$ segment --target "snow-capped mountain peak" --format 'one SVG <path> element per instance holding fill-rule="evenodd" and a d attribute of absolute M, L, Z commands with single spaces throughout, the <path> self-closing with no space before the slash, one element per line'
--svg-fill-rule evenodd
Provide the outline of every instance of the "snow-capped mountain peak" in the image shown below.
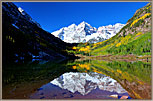
<path fill-rule="evenodd" d="M 83 27 L 81 28 L 86 28 L 84 27 L 89 28 L 93 28 L 91 25 L 84 21 L 82 22 L 78 25 L 78 28 Z"/>
<path fill-rule="evenodd" d="M 72 24 L 67 27 L 69 28 L 76 28 L 78 26 L 74 24 Z"/>
<path fill-rule="evenodd" d="M 91 26 L 91 25 L 84 21 L 82 22 L 78 25 L 78 26 L 74 24 L 71 24 L 70 26 L 62 28 L 59 30 L 52 33 L 55 36 L 59 38 L 65 42 L 70 43 L 77 43 L 84 42 L 82 43 L 87 42 L 94 43 L 103 41 L 110 38 L 111 37 L 117 34 L 122 27 L 125 25 L 123 24 L 117 23 L 114 25 L 102 26 L 97 29 L 96 28 Z"/>
<path fill-rule="evenodd" d="M 81 26 L 88 24 L 87 22 L 83 21 L 78 25 L 83 25 Z"/>

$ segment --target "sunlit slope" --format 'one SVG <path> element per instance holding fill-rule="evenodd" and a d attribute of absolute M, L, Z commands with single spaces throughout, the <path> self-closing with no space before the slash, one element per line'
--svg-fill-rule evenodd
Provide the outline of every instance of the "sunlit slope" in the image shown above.
<path fill-rule="evenodd" d="M 76 50 L 76 53 L 80 53 L 86 55 L 95 55 L 93 56 L 108 55 L 110 54 L 115 55 L 125 55 L 129 54 L 142 55 L 150 55 L 151 53 L 151 16 L 151 5 L 149 2 L 147 5 L 142 8 L 138 9 L 135 13 L 132 18 L 128 20 L 125 26 L 113 37 L 109 39 L 102 42 L 97 43 L 93 44 L 89 44 L 87 43 L 78 45 L 77 47 L 73 47 L 74 50 Z"/>

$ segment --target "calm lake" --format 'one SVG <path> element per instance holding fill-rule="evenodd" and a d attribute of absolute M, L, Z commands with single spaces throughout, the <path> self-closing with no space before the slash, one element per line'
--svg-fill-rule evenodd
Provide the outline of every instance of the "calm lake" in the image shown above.
<path fill-rule="evenodd" d="M 2 84 L 3 90 L 2 95 L 3 99 L 118 99 L 110 97 L 110 95 L 117 95 L 121 96 L 124 95 L 129 96 L 134 99 L 151 99 L 151 62 L 132 61 L 134 62 L 118 61 L 114 61 L 92 60 L 82 60 L 60 61 L 55 61 L 53 62 L 36 60 L 31 62 L 11 64 L 7 65 L 3 65 L 2 77 L 3 81 L 3 86 Z"/>

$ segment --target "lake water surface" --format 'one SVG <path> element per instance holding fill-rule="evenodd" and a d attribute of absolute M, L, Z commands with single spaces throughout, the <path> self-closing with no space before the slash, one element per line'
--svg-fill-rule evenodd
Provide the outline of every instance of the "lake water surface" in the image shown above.
<path fill-rule="evenodd" d="M 27 63 L 19 63 L 8 65 L 3 66 L 3 98 L 14 99 L 71 99 L 116 99 L 109 96 L 111 95 L 117 95 L 121 96 L 124 95 L 129 96 L 134 99 L 151 99 L 151 63 L 138 61 L 134 62 L 116 61 L 91 60 L 76 60 L 74 61 L 58 61 L 54 62 L 44 61 L 35 61 Z"/>

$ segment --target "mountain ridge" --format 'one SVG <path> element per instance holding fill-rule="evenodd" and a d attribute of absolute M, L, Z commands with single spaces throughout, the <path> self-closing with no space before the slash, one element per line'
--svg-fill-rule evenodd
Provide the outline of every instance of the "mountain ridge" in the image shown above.
<path fill-rule="evenodd" d="M 65 50 L 68 48 L 66 47 L 71 47 L 71 44 L 66 43 L 61 40 L 62 39 L 57 38 L 53 35 L 46 31 L 41 28 L 40 24 L 39 24 L 30 17 L 23 9 L 19 7 L 19 8 L 14 4 L 11 2 L 3 2 L 2 5 L 2 26 L 3 26 L 2 30 L 3 36 L 2 35 L 3 42 L 2 46 L 3 54 L 3 60 L 4 62 L 8 62 L 21 61 L 30 60 L 34 58 L 54 60 L 57 59 L 64 59 L 71 58 L 71 56 L 74 57 L 74 55 L 72 54 L 68 54 Z"/>
<path fill-rule="evenodd" d="M 73 23 L 74 24 L 72 24 L 67 27 L 63 27 L 60 29 L 51 33 L 52 34 L 57 37 L 64 41 L 64 42 L 71 43 L 86 43 L 84 42 L 95 43 L 100 42 L 110 38 L 111 37 L 115 35 L 116 35 L 117 31 L 118 33 L 119 31 L 125 24 L 117 23 L 113 25 L 101 26 L 98 28 L 92 27 L 91 25 L 84 21 L 81 22 L 81 23 L 77 25 Z"/>

